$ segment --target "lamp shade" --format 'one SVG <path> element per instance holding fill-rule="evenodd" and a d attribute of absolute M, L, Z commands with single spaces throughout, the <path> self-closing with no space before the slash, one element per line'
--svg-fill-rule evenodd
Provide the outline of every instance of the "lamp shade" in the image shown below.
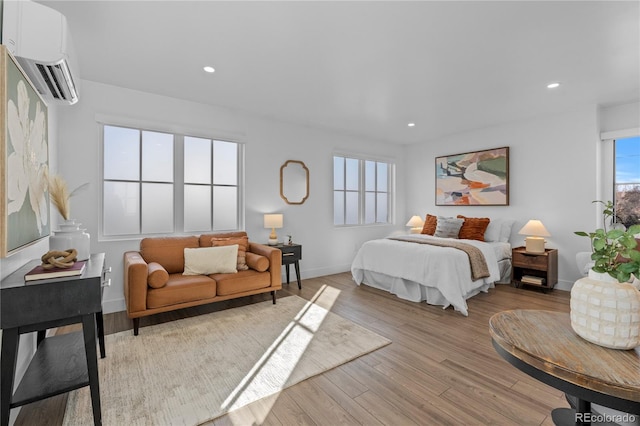
<path fill-rule="evenodd" d="M 540 237 L 546 237 L 551 236 L 545 227 L 540 220 L 529 220 L 526 225 L 522 227 L 518 233 L 521 235 L 535 236 Z"/>
<path fill-rule="evenodd" d="M 264 227 L 267 228 L 282 228 L 283 226 L 283 215 L 281 214 L 265 214 L 264 217 Z"/>
<path fill-rule="evenodd" d="M 406 224 L 407 227 L 421 227 L 424 225 L 424 221 L 423 220 L 420 216 L 415 215 L 411 217 L 411 218 Z"/>

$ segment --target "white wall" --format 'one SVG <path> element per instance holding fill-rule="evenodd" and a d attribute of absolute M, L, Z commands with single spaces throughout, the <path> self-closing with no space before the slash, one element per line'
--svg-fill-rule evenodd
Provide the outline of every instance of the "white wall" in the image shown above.
<path fill-rule="evenodd" d="M 101 202 L 101 157 L 100 129 L 96 119 L 110 118 L 117 120 L 117 124 L 139 125 L 160 130 L 187 130 L 214 137 L 228 138 L 245 143 L 246 230 L 252 240 L 266 242 L 270 231 L 262 228 L 263 213 L 279 212 L 284 214 L 284 228 L 277 231 L 281 239 L 287 234 L 293 235 L 294 241 L 303 245 L 303 259 L 300 265 L 303 278 L 325 275 L 349 270 L 356 249 L 363 241 L 387 235 L 403 227 L 407 220 L 402 201 L 398 202 L 398 226 L 380 226 L 345 228 L 335 228 L 332 223 L 332 156 L 335 151 L 345 151 L 394 159 L 400 171 L 404 169 L 402 147 L 317 129 L 250 116 L 237 111 L 170 98 L 82 80 L 81 100 L 76 105 L 61 109 L 59 125 L 58 167 L 71 189 L 89 181 L 90 187 L 71 199 L 71 216 L 84 224 L 91 236 L 91 252 L 105 252 L 107 261 L 112 268 L 112 286 L 105 292 L 104 311 L 110 312 L 124 309 L 122 277 L 122 256 L 125 251 L 139 249 L 139 240 L 110 241 L 98 239 Z M 310 170 L 310 196 L 303 205 L 287 205 L 279 196 L 279 172 L 281 164 L 290 159 L 303 161 Z M 404 199 L 404 177 L 399 173 L 397 185 L 399 201 Z"/>
<path fill-rule="evenodd" d="M 640 128 L 640 102 L 600 108 L 600 131 L 603 132 L 617 131 L 636 128 Z"/>
<path fill-rule="evenodd" d="M 542 221 L 552 236 L 547 239 L 547 246 L 559 249 L 559 282 L 557 288 L 568 289 L 579 276 L 575 261 L 575 253 L 589 250 L 589 239 L 574 236 L 573 231 L 594 229 L 596 217 L 591 201 L 596 199 L 597 177 L 597 151 L 599 140 L 597 106 L 587 106 L 578 110 L 454 135 L 425 143 L 416 144 L 409 147 L 407 153 L 407 196 L 406 213 L 423 215 L 427 213 L 454 216 L 458 214 L 475 217 L 502 217 L 517 219 L 512 232 L 511 241 L 514 246 L 522 245 L 524 237 L 516 233 L 530 219 L 538 219 Z M 505 146 L 510 147 L 510 206 L 435 206 L 435 182 L 434 159 L 439 156 Z"/>

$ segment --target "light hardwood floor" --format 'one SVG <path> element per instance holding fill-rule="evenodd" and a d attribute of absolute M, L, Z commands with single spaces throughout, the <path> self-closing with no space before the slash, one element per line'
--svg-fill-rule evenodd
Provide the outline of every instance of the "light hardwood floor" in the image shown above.
<path fill-rule="evenodd" d="M 569 293 L 555 290 L 545 294 L 534 289 L 517 289 L 507 285 L 501 285 L 469 300 L 469 316 L 465 317 L 451 309 L 404 301 L 388 293 L 365 286 L 356 286 L 348 272 L 303 281 L 301 291 L 293 282 L 278 293 L 278 298 L 294 294 L 309 300 L 317 299 L 320 304 L 334 312 L 392 340 L 392 344 L 286 389 L 278 394 L 242 408 L 208 423 L 212 425 L 326 425 L 349 424 L 378 425 L 552 425 L 550 411 L 557 407 L 568 407 L 562 393 L 535 380 L 508 364 L 493 349 L 488 329 L 489 318 L 495 313 L 510 309 L 541 309 L 569 313 Z M 61 425 L 67 398 L 62 395 L 24 406 L 15 425 Z M 144 333 L 144 326 L 208 312 L 222 310 L 269 299 L 270 295 L 260 295 L 242 299 L 183 310 L 142 319 L 140 332 Z M 105 329 L 108 334 L 133 328 L 131 322 L 121 313 L 105 315 Z"/>

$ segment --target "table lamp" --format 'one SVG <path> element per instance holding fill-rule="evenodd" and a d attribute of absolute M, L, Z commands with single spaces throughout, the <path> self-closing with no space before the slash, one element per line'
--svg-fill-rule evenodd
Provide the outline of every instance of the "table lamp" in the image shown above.
<path fill-rule="evenodd" d="M 278 245 L 277 235 L 275 229 L 283 227 L 283 214 L 264 214 L 264 228 L 271 228 L 271 232 L 269 236 L 268 245 Z"/>
<path fill-rule="evenodd" d="M 539 254 L 545 252 L 545 241 L 543 237 L 549 237 L 549 233 L 540 220 L 529 220 L 526 225 L 522 227 L 518 233 L 521 235 L 528 235 L 525 239 L 526 252 Z"/>
<path fill-rule="evenodd" d="M 407 227 L 411 227 L 410 232 L 411 233 L 421 233 L 424 223 L 423 219 L 419 216 L 415 215 L 411 217 L 411 218 L 406 224 Z"/>

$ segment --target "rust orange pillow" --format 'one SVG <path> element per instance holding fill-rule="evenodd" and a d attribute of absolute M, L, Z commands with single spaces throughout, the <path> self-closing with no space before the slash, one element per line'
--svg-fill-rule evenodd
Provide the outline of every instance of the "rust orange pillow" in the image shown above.
<path fill-rule="evenodd" d="M 473 240 L 484 241 L 484 234 L 490 222 L 490 218 L 476 218 L 466 217 L 462 215 L 458 215 L 457 217 L 465 220 L 459 232 L 458 237 L 460 239 L 469 239 Z"/>
<path fill-rule="evenodd" d="M 236 268 L 238 271 L 243 270 L 248 270 L 249 268 L 246 262 L 246 253 L 248 249 L 249 244 L 248 237 L 244 236 L 245 237 L 212 237 L 211 242 L 213 247 L 233 245 L 238 244 L 237 266 Z"/>
<path fill-rule="evenodd" d="M 437 216 L 432 216 L 434 215 L 427 214 L 425 218 L 425 220 L 422 231 L 420 232 L 423 234 L 434 235 L 437 225 Z"/>

